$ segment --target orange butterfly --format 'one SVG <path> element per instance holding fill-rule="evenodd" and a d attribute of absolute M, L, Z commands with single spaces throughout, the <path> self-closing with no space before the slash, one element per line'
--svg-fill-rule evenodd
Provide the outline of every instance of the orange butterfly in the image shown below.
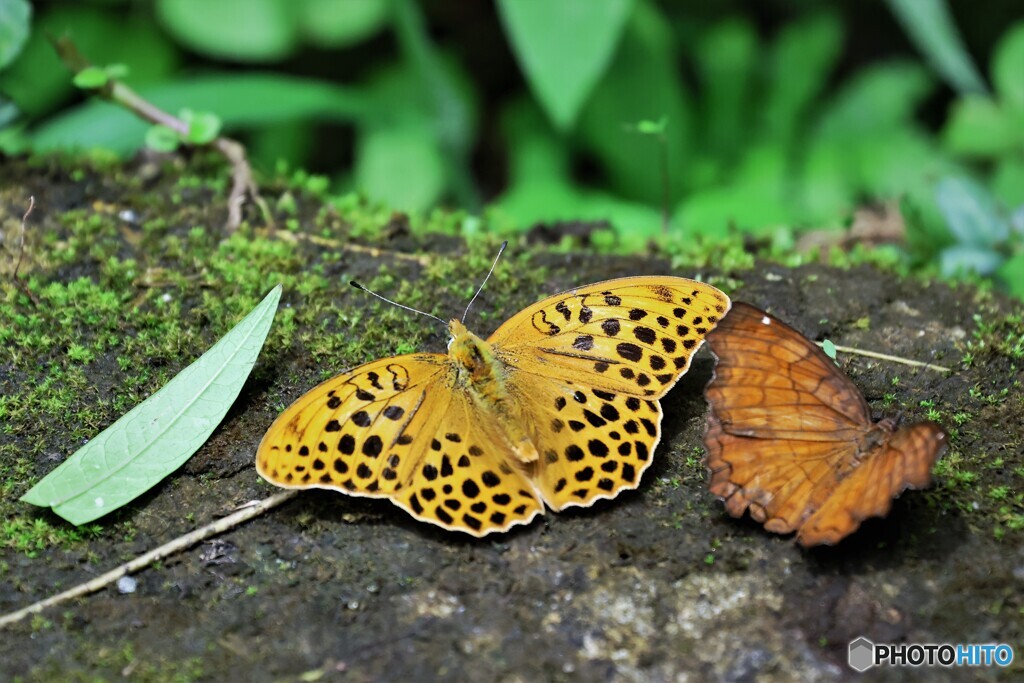
<path fill-rule="evenodd" d="M 715 374 L 704 392 L 710 406 L 705 440 L 711 492 L 724 499 L 727 512 L 738 518 L 746 511 L 769 531 L 783 534 L 797 531 L 796 541 L 803 546 L 834 544 L 857 529 L 864 518 L 888 515 L 892 499 L 906 489 L 929 486 L 931 467 L 947 446 L 947 435 L 939 425 L 928 420 L 897 429 L 890 418 L 873 424 L 867 403 L 856 387 L 816 345 L 771 315 L 739 301 L 707 339 L 716 360 Z"/>
<path fill-rule="evenodd" d="M 514 315 L 484 342 L 456 319 L 447 324 L 451 337 L 447 355 L 427 353 L 398 356 L 368 363 L 316 386 L 281 414 L 265 435 L 257 452 L 257 470 L 269 482 L 287 488 L 328 488 L 354 496 L 385 497 L 420 520 L 479 537 L 529 522 L 547 506 L 554 510 L 587 505 L 637 487 L 660 439 L 661 398 L 687 370 L 705 336 L 728 310 L 731 302 L 722 292 L 706 284 L 676 277 L 631 277 L 594 284 L 547 298 Z"/>

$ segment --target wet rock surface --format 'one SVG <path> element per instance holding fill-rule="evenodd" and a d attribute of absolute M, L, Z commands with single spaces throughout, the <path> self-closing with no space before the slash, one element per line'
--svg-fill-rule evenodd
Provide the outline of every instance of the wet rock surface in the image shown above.
<path fill-rule="evenodd" d="M 639 489 L 587 509 L 547 515 L 525 528 L 477 541 L 417 522 L 385 500 L 355 499 L 325 491 L 306 491 L 279 509 L 136 574 L 130 591 L 115 585 L 7 628 L 0 639 L 0 679 L 299 680 L 394 681 L 422 680 L 565 681 L 839 680 L 857 677 L 846 663 L 848 642 L 862 635 L 878 643 L 1010 643 L 1018 652 L 1011 669 L 927 670 L 928 680 L 1007 679 L 1021 672 L 1024 644 L 1024 533 L 1012 521 L 1020 517 L 1024 465 L 1020 359 L 989 346 L 964 365 L 965 344 L 979 331 L 976 313 L 991 321 L 1021 308 L 970 288 L 906 279 L 867 265 L 843 269 L 815 264 L 794 269 L 763 263 L 748 271 L 699 273 L 737 279 L 729 295 L 772 311 L 808 336 L 952 367 L 949 374 L 840 354 L 841 365 L 863 391 L 877 418 L 925 419 L 930 405 L 955 432 L 946 467 L 929 490 L 904 492 L 886 520 L 871 520 L 838 546 L 805 550 L 746 519 L 733 520 L 707 491 L 700 459 L 705 407 L 701 393 L 713 365 L 705 349 L 664 403 L 663 439 Z M 264 355 L 237 403 L 211 439 L 184 468 L 110 519 L 95 539 L 41 550 L 32 557 L 12 547 L 0 548 L 0 610 L 5 613 L 78 583 L 272 491 L 251 466 L 257 443 L 279 410 L 322 378 L 320 367 L 304 354 L 301 329 L 292 345 Z M 473 327 L 484 335 L 521 307 L 555 291 L 620 275 L 670 273 L 667 260 L 525 251 L 513 265 L 540 273 L 541 287 L 498 280 L 477 304 L 494 315 Z M 55 215 L 99 201 L 131 206 L 111 180 L 78 181 L 48 166 L 5 179 L 3 227 L 9 236 L 19 194 L 42 195 L 36 234 L 63 233 Z M 34 452 L 31 473 L 17 481 L 7 461 L 5 496 L 14 499 L 76 447 L 40 420 L 36 429 L 0 433 L 5 453 Z M 428 251 L 437 239 L 403 236 L 377 256 L 365 252 L 329 269 L 338 292 L 346 290 L 348 277 L 387 263 L 414 282 L 423 269 L 392 254 Z M 86 248 L 80 261 L 55 264 L 38 257 L 30 275 L 44 283 L 101 277 Z M 18 396 L 44 376 L 44 367 L 9 357 L 0 362 L 0 396 Z M 87 374 L 94 386 L 112 386 L 112 359 L 100 353 Z M 177 219 L 175 203 L 155 195 L 148 214 L 164 211 L 169 224 L 187 232 L 193 219 Z M 48 512 L 14 504 L 18 514 L 64 524 Z M 156 359 L 174 375 L 192 357 Z M 903 680 L 907 671 L 875 669 L 872 679 Z M 423 350 L 443 352 L 444 338 L 428 335 Z M 452 302 L 479 276 L 462 273 Z M 445 252 L 458 259 L 462 242 L 445 238 Z M 208 280 L 202 285 L 230 297 L 230 286 Z M 97 396 L 86 390 L 76 404 L 84 411 Z M 302 297 L 286 293 L 283 305 L 302 306 Z M 311 252 L 299 251 L 295 268 L 305 268 Z M 18 302 L 18 289 L 4 284 L 7 301 Z M 127 239 L 122 254 L 143 258 Z M 224 331 L 203 333 L 207 343 Z M 27 316 L 30 305 L 11 304 Z"/>

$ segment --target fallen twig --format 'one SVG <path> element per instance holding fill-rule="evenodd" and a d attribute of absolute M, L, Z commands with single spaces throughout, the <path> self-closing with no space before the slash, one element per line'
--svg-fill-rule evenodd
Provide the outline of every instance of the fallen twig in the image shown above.
<path fill-rule="evenodd" d="M 34 208 L 34 196 L 30 196 L 28 208 L 23 215 L 20 225 L 20 241 L 17 260 L 11 276 L 14 283 L 34 304 L 39 307 L 40 301 L 28 287 L 27 285 L 18 278 L 18 273 L 23 260 L 25 248 L 25 238 L 27 221 Z"/>
<path fill-rule="evenodd" d="M 112 584 L 125 575 L 135 572 L 171 555 L 178 553 L 201 541 L 234 528 L 282 504 L 298 494 L 297 489 L 279 493 L 244 507 L 225 517 L 179 537 L 101 575 L 61 593 L 0 617 L 0 628 L 15 623 L 28 616 L 75 598 L 92 593 Z"/>
<path fill-rule="evenodd" d="M 296 233 L 281 231 L 276 235 L 279 239 L 293 243 L 306 242 L 333 249 L 366 255 L 375 258 L 386 257 L 398 260 L 414 262 L 424 267 L 428 266 L 433 260 L 431 256 L 415 254 L 356 244 L 342 240 L 322 237 L 318 235 L 306 233 Z"/>
<path fill-rule="evenodd" d="M 228 200 L 228 218 L 224 226 L 228 232 L 234 232 L 241 223 L 243 206 L 247 195 L 258 206 L 267 224 L 273 228 L 273 219 L 269 207 L 260 195 L 252 174 L 252 169 L 247 159 L 244 146 L 230 138 L 220 136 L 209 143 L 225 157 L 232 169 L 232 186 Z M 184 121 L 166 112 L 144 99 L 128 86 L 118 80 L 111 78 L 101 87 L 93 89 L 98 95 L 127 109 L 146 121 L 166 126 L 183 136 L 189 132 L 189 126 Z M 69 69 L 77 73 L 90 66 L 89 61 L 83 57 L 72 40 L 66 36 L 52 41 L 59 56 Z"/>
<path fill-rule="evenodd" d="M 918 361 L 872 351 L 837 345 L 833 345 L 837 351 L 902 364 L 915 367 L 920 367 L 948 373 L 953 371 L 949 368 L 931 363 Z M 819 346 L 823 346 L 823 342 L 816 342 Z"/>

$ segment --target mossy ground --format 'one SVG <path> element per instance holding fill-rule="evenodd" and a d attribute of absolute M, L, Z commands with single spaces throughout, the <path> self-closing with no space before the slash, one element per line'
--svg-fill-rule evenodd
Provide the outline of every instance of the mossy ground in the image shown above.
<path fill-rule="evenodd" d="M 390 504 L 314 491 L 239 529 L 139 573 L 136 593 L 122 595 L 112 588 L 24 621 L 0 637 L 1 679 L 22 680 L 309 680 L 667 680 L 688 672 L 703 680 L 844 678 L 846 643 L 861 634 L 880 642 L 1011 642 L 1024 661 L 1024 319 L 1021 307 L 991 292 L 923 280 L 867 263 L 877 256 L 833 254 L 833 265 L 756 260 L 743 246 L 680 242 L 657 256 L 616 256 L 604 236 L 590 249 L 566 240 L 552 247 L 515 240 L 469 319 L 480 334 L 539 297 L 581 283 L 642 273 L 701 274 L 736 297 L 769 309 L 811 337 L 950 366 L 950 375 L 845 355 L 841 360 L 878 415 L 938 419 L 953 437 L 931 489 L 901 496 L 888 519 L 872 521 L 838 547 L 805 551 L 747 521 L 732 520 L 706 491 L 700 444 L 704 421 L 702 390 L 712 368 L 706 352 L 665 402 L 664 439 L 639 491 L 482 541 L 463 538 L 417 523 Z M 253 470 L 254 447 L 279 410 L 320 380 L 368 359 L 416 350 L 444 351 L 442 326 L 379 302 L 347 286 L 351 278 L 402 302 L 445 317 L 459 314 L 497 251 L 498 237 L 456 237 L 479 227 L 476 220 L 443 211 L 413 222 L 350 198 L 327 199 L 321 181 L 298 174 L 265 187 L 280 228 L 276 232 L 246 227 L 228 238 L 223 235 L 225 176 L 220 165 L 198 157 L 189 162 L 9 161 L 0 167 L 0 515 L 0 607 L 3 613 L 62 590 L 271 491 Z M 286 290 L 271 335 L 245 390 L 212 439 L 177 473 L 125 509 L 78 530 L 16 499 L 40 477 L 199 355 L 280 281 Z M 20 219 L 30 194 L 36 196 L 17 282 L 12 279 L 20 243 Z"/>

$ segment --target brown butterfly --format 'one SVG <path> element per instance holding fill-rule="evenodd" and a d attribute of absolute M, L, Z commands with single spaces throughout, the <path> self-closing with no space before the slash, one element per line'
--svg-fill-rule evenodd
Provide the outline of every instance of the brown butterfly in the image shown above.
<path fill-rule="evenodd" d="M 727 512 L 737 518 L 746 510 L 769 531 L 782 534 L 797 531 L 796 541 L 803 546 L 834 544 L 857 529 L 864 519 L 889 514 L 892 498 L 908 488 L 922 488 L 930 485 L 932 466 L 947 446 L 948 438 L 941 426 L 928 420 L 897 429 L 893 419 L 872 422 L 868 404 L 858 389 L 813 342 L 772 316 L 748 304 L 737 302 L 706 339 L 716 359 L 715 372 L 704 393 L 710 405 L 705 441 L 711 492 L 724 500 Z"/>

